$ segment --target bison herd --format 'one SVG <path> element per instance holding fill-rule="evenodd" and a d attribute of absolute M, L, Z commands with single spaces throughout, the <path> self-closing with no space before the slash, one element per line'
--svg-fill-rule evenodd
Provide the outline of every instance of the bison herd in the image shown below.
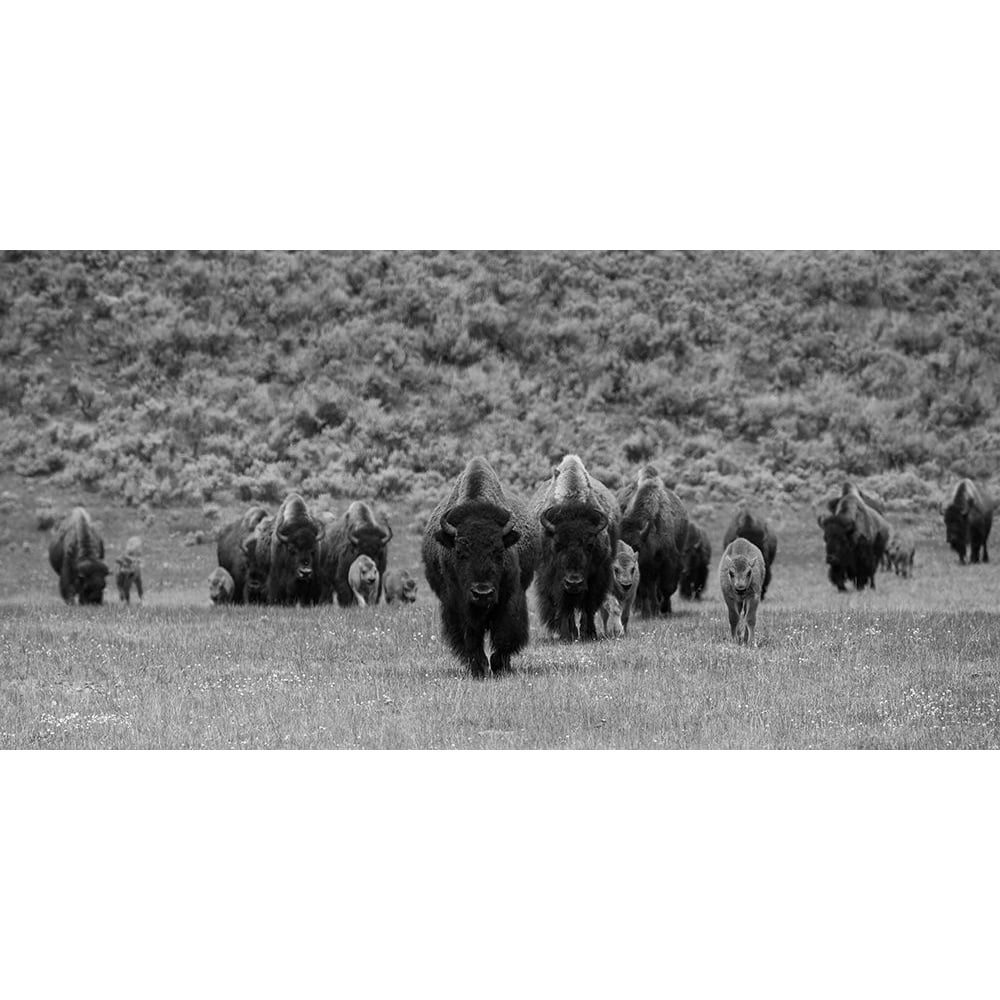
<path fill-rule="evenodd" d="M 475 676 L 510 671 L 512 658 L 529 642 L 528 588 L 534 583 L 540 621 L 547 630 L 564 641 L 626 636 L 633 608 L 644 618 L 671 613 L 673 594 L 700 599 L 707 582 L 712 549 L 708 536 L 653 465 L 647 465 L 615 493 L 592 475 L 578 455 L 567 455 L 526 502 L 508 488 L 483 456 L 473 458 L 433 509 L 424 529 L 421 553 L 426 581 L 439 601 L 443 635 L 451 650 Z M 210 599 L 216 604 L 313 605 L 337 603 L 344 607 L 415 601 L 418 582 L 406 570 L 387 568 L 392 527 L 363 501 L 352 502 L 341 518 L 329 512 L 312 513 L 301 494 L 288 494 L 273 515 L 257 504 L 220 529 L 217 540 L 218 565 L 208 579 Z M 914 537 L 890 526 L 882 500 L 849 483 L 820 505 L 818 516 L 830 582 L 839 589 L 873 587 L 880 567 L 906 577 L 913 571 Z M 767 596 L 778 540 L 767 520 L 745 502 L 739 504 L 725 532 L 718 577 L 734 640 L 753 644 L 758 603 Z M 108 570 L 103 541 L 84 507 L 75 507 L 54 530 L 48 554 L 66 603 L 101 604 Z M 994 503 L 971 479 L 961 479 L 942 508 L 947 542 L 963 563 L 985 561 Z M 133 537 L 117 562 L 116 582 L 121 600 L 128 602 L 133 587 L 142 600 L 141 540 Z"/>

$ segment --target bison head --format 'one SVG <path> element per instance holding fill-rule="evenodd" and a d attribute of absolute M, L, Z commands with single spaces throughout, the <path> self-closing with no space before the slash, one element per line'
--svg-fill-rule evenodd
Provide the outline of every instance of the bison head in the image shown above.
<path fill-rule="evenodd" d="M 319 534 L 319 527 L 312 518 L 306 517 L 302 520 L 286 521 L 276 524 L 274 535 L 276 544 L 281 546 L 288 561 L 294 567 L 295 575 L 299 580 L 309 580 L 312 576 L 317 553 L 317 541 Z"/>
<path fill-rule="evenodd" d="M 602 552 L 602 534 L 608 526 L 608 516 L 598 509 L 583 504 L 567 504 L 548 508 L 541 513 L 539 520 L 552 549 L 557 579 L 567 593 L 580 593 L 586 590 L 594 557 Z"/>
<path fill-rule="evenodd" d="M 614 587 L 617 594 L 622 597 L 626 596 L 637 583 L 639 574 L 638 561 L 636 553 L 630 546 L 623 542 L 619 542 L 617 552 L 612 566 Z"/>
<path fill-rule="evenodd" d="M 727 573 L 729 587 L 734 595 L 741 601 L 746 599 L 751 593 L 753 589 L 753 564 L 750 559 L 742 555 L 731 555 L 728 562 Z"/>
<path fill-rule="evenodd" d="M 102 604 L 106 580 L 109 570 L 107 566 L 102 560 L 83 560 L 78 564 L 75 583 L 75 587 L 80 604 Z"/>
<path fill-rule="evenodd" d="M 374 560 L 376 564 L 385 559 L 386 548 L 392 537 L 392 530 L 387 519 L 384 527 L 373 521 L 364 521 L 351 525 L 348 534 L 348 540 L 354 552 L 360 555 L 365 555 Z"/>
<path fill-rule="evenodd" d="M 517 543 L 521 534 L 515 527 L 511 512 L 487 503 L 475 502 L 461 505 L 446 513 L 442 518 L 435 538 L 444 548 L 453 550 L 460 591 L 470 604 L 479 607 L 489 607 L 498 603 L 505 567 L 505 551 Z"/>

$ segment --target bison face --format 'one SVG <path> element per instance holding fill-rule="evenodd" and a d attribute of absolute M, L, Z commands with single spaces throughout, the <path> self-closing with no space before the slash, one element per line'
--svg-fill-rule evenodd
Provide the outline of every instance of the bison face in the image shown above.
<path fill-rule="evenodd" d="M 563 590 L 570 594 L 582 593 L 586 590 L 594 558 L 602 553 L 604 539 L 602 535 L 608 523 L 608 517 L 599 510 L 585 507 L 580 509 L 545 510 L 539 518 L 552 550 L 556 581 L 561 581 Z"/>
<path fill-rule="evenodd" d="M 638 575 L 638 565 L 635 553 L 630 550 L 626 552 L 620 552 L 613 563 L 613 574 L 615 586 L 622 595 L 628 594 L 636 582 Z"/>
<path fill-rule="evenodd" d="M 967 543 L 967 518 L 957 507 L 949 507 L 945 512 L 944 516 L 947 543 L 958 555 L 961 562 L 965 563 Z"/>
<path fill-rule="evenodd" d="M 403 601 L 411 603 L 416 601 L 417 582 L 412 577 L 408 576 L 401 580 L 401 592 L 400 596 Z"/>
<path fill-rule="evenodd" d="M 102 604 L 106 580 L 109 570 L 104 562 L 97 560 L 88 560 L 80 563 L 77 570 L 76 583 L 76 589 L 80 604 Z"/>
<path fill-rule="evenodd" d="M 459 590 L 471 606 L 483 609 L 491 607 L 498 603 L 505 570 L 505 552 L 519 540 L 520 534 L 514 527 L 513 517 L 508 511 L 485 504 L 476 504 L 454 510 L 442 517 L 440 528 L 435 537 L 445 548 L 453 550 Z"/>
<path fill-rule="evenodd" d="M 738 598 L 744 599 L 751 593 L 753 586 L 753 567 L 749 560 L 741 556 L 736 556 L 731 558 L 728 568 L 728 579 L 733 592 Z"/>

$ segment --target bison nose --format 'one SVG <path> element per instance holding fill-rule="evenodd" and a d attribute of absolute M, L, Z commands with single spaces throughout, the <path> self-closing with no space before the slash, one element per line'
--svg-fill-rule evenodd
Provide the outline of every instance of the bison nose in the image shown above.
<path fill-rule="evenodd" d="M 298 573 L 299 577 L 303 578 L 307 578 L 311 576 L 312 572 L 312 566 L 303 566 L 299 568 Z"/>
<path fill-rule="evenodd" d="M 485 603 L 493 599 L 495 592 L 493 585 L 485 583 L 477 583 L 472 585 L 471 590 L 471 594 L 474 601 L 482 603 Z"/>
<path fill-rule="evenodd" d="M 582 589 L 584 582 L 583 574 L 575 573 L 567 573 L 564 578 L 564 586 L 566 590 L 573 591 Z"/>

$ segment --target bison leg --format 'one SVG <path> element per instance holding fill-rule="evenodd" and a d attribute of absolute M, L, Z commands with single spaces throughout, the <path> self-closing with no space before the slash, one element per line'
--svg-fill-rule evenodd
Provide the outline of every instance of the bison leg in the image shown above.
<path fill-rule="evenodd" d="M 740 616 L 739 612 L 735 606 L 727 604 L 728 615 L 731 632 L 731 637 L 739 643 L 738 632 L 738 628 L 740 621 Z"/>
<path fill-rule="evenodd" d="M 134 579 L 135 585 L 136 587 L 137 599 L 141 601 L 143 597 L 143 591 L 141 574 L 137 572 Z"/>

